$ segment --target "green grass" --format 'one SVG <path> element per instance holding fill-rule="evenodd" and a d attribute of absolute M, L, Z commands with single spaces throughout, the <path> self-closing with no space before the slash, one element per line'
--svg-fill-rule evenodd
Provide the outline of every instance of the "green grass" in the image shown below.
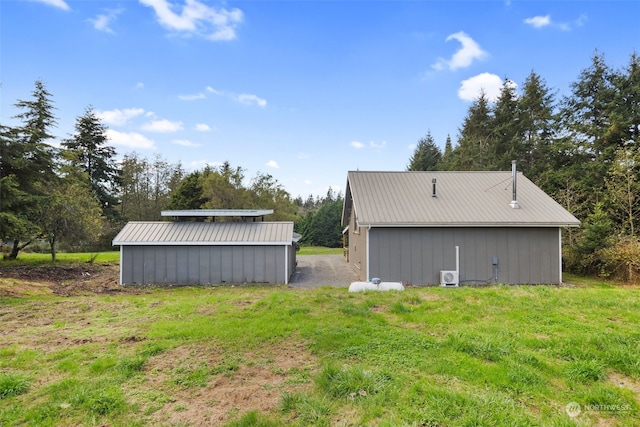
<path fill-rule="evenodd" d="M 282 286 L 190 287 L 144 289 L 143 293 L 93 296 L 4 298 L 2 310 L 3 332 L 0 343 L 0 425 L 198 425 L 216 423 L 237 426 L 377 425 L 382 426 L 541 426 L 640 425 L 640 289 L 608 287 L 583 279 L 577 287 L 526 286 L 446 289 L 437 287 L 409 288 L 403 292 L 349 294 L 345 289 L 329 288 L 297 290 Z M 584 410 L 577 418 L 570 418 L 565 409 L 569 402 L 578 402 Z"/>
<path fill-rule="evenodd" d="M 118 264 L 120 255 L 119 251 L 110 251 L 108 252 L 84 253 L 66 253 L 62 252 L 56 254 L 56 264 L 72 264 L 93 262 L 99 264 Z M 16 260 L 12 260 L 4 259 L 0 262 L 0 266 L 44 266 L 53 264 L 50 253 L 42 253 L 20 252 Z"/>
<path fill-rule="evenodd" d="M 301 246 L 300 250 L 297 253 L 300 255 L 324 255 L 343 254 L 343 248 L 332 248 L 313 246 Z"/>

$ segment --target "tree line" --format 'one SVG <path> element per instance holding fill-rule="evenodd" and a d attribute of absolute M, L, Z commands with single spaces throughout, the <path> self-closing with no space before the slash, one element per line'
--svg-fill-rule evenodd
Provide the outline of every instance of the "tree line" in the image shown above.
<path fill-rule="evenodd" d="M 333 205 L 331 222 L 339 225 L 343 199 L 330 191 L 326 197 L 293 198 L 273 176 L 260 172 L 247 181 L 244 168 L 226 163 L 187 173 L 180 163 L 172 163 L 159 156 L 147 159 L 134 152 L 126 154 L 118 161 L 115 148 L 108 144 L 107 129 L 91 106 L 76 120 L 73 134 L 67 139 L 57 139 L 52 132 L 57 123 L 53 98 L 43 81 L 37 80 L 30 99 L 16 101 L 15 106 L 19 113 L 14 117 L 20 124 L 16 126 L 0 125 L 0 235 L 3 248 L 9 247 L 7 258 L 15 259 L 20 251 L 37 242 L 46 241 L 53 260 L 59 247 L 69 251 L 111 249 L 111 240 L 128 220 L 160 220 L 162 209 L 274 209 L 268 220 L 295 220 L 297 229 L 304 228 L 303 242 L 309 244 L 340 245 L 340 233 L 331 237 L 321 236 L 317 230 L 328 231 L 326 227 L 308 227 L 309 223 L 326 223 L 324 208 L 328 203 Z"/>
<path fill-rule="evenodd" d="M 607 64 L 604 55 L 597 51 L 592 55 L 590 64 L 570 86 L 570 93 L 559 98 L 541 76 L 532 71 L 518 90 L 514 82 L 506 80 L 496 100 L 492 103 L 483 92 L 472 102 L 459 129 L 455 147 L 448 136 L 441 151 L 429 131 L 418 143 L 409 161 L 407 170 L 510 170 L 511 160 L 516 160 L 520 171 L 582 221 L 581 230 L 565 230 L 565 264 L 570 271 L 585 274 L 595 274 L 629 280 L 640 280 L 640 243 L 638 239 L 640 220 L 640 57 L 633 52 L 627 65 L 621 69 L 614 69 Z"/>

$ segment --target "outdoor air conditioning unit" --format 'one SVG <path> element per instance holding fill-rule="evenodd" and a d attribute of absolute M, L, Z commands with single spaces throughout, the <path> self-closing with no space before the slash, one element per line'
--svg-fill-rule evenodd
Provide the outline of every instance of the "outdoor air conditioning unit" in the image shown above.
<path fill-rule="evenodd" d="M 454 287 L 459 286 L 459 278 L 458 271 L 442 270 L 440 273 L 440 282 L 441 286 Z"/>

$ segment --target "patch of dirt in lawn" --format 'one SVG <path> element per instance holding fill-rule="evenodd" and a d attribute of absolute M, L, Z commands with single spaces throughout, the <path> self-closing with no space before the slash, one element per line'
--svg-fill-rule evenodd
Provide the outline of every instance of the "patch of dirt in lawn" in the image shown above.
<path fill-rule="evenodd" d="M 144 386 L 164 391 L 171 396 L 171 401 L 153 414 L 149 423 L 167 425 L 187 425 L 194 426 L 223 424 L 252 411 L 267 413 L 277 410 L 282 392 L 298 392 L 309 388 L 312 383 L 310 378 L 299 375 L 304 372 L 308 374 L 317 371 L 317 361 L 300 342 L 287 342 L 251 353 L 243 354 L 236 369 L 216 374 L 204 387 L 194 386 L 184 389 L 171 384 L 171 376 L 177 366 L 183 366 L 191 361 L 193 366 L 206 364 L 210 369 L 225 363 L 225 357 L 221 352 L 209 347 L 182 346 L 154 357 L 148 361 L 149 380 Z"/>
<path fill-rule="evenodd" d="M 145 293 L 147 289 L 140 287 L 124 287 L 119 284 L 119 265 L 84 264 L 76 265 L 31 267 L 0 267 L 0 297 L 6 297 L 17 298 L 26 296 L 55 294 L 61 296 L 71 296 L 112 293 Z"/>
<path fill-rule="evenodd" d="M 640 382 L 622 374 L 616 372 L 609 374 L 609 381 L 618 387 L 627 389 L 633 392 L 635 398 L 638 403 L 640 403 Z"/>

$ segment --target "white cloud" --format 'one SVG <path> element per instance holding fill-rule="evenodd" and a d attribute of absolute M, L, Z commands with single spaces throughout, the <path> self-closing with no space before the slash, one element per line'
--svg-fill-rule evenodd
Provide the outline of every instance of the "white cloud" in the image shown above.
<path fill-rule="evenodd" d="M 303 181 L 304 184 L 309 185 L 313 184 L 314 183 L 310 180 L 307 179 Z"/>
<path fill-rule="evenodd" d="M 501 78 L 497 75 L 485 72 L 465 80 L 461 82 L 461 85 L 458 91 L 458 96 L 462 99 L 468 101 L 472 101 L 478 98 L 483 90 L 487 98 L 491 101 L 495 101 L 499 95 L 503 83 Z"/>
<path fill-rule="evenodd" d="M 524 19 L 524 23 L 533 27 L 537 29 L 548 27 L 555 28 L 564 31 L 570 31 L 574 28 L 583 26 L 587 21 L 587 17 L 584 13 L 572 22 L 556 22 L 552 20 L 551 15 L 540 16 L 536 16 L 529 18 Z"/>
<path fill-rule="evenodd" d="M 379 151 L 385 147 L 387 143 L 386 141 L 382 141 L 381 143 L 375 143 L 374 141 L 370 141 L 369 143 L 370 147 Z"/>
<path fill-rule="evenodd" d="M 277 169 L 281 168 L 280 167 L 278 163 L 274 160 L 269 160 L 265 165 L 272 168 Z"/>
<path fill-rule="evenodd" d="M 237 98 L 238 101 L 246 105 L 256 105 L 262 108 L 266 107 L 267 103 L 268 102 L 264 99 L 258 97 L 258 96 L 251 94 L 240 94 Z"/>
<path fill-rule="evenodd" d="M 353 147 L 357 149 L 361 149 L 365 147 L 365 144 L 361 142 L 357 141 L 353 141 L 349 144 Z"/>
<path fill-rule="evenodd" d="M 170 133 L 179 131 L 183 129 L 182 121 L 172 121 L 164 119 L 162 120 L 155 120 L 151 122 L 147 123 L 142 126 L 142 130 L 153 132 L 166 133 Z"/>
<path fill-rule="evenodd" d="M 155 143 L 141 134 L 134 132 L 119 132 L 112 129 L 107 129 L 107 137 L 112 144 L 115 145 L 124 146 L 135 149 L 155 149 Z"/>
<path fill-rule="evenodd" d="M 105 111 L 98 111 L 96 114 L 98 118 L 106 124 L 110 125 L 119 126 L 125 125 L 131 119 L 144 113 L 144 109 L 138 108 L 132 108 L 128 109 L 123 110 L 117 109 Z"/>
<path fill-rule="evenodd" d="M 105 14 L 100 14 L 95 17 L 97 18 L 89 19 L 87 21 L 91 22 L 96 30 L 105 32 L 113 34 L 114 32 L 110 27 L 110 25 L 117 17 L 121 12 L 122 14 L 122 9 L 116 9 L 114 10 L 107 10 Z"/>
<path fill-rule="evenodd" d="M 37 2 L 46 4 L 54 7 L 68 11 L 70 8 L 68 4 L 63 0 L 32 0 Z"/>
<path fill-rule="evenodd" d="M 185 95 L 179 95 L 178 97 L 180 100 L 189 101 L 201 99 L 203 99 L 207 97 L 202 93 L 197 93 L 199 94 Z"/>
<path fill-rule="evenodd" d="M 144 83 L 140 82 L 138 82 L 137 84 L 136 82 L 135 88 L 138 89 L 143 89 L 144 87 Z"/>
<path fill-rule="evenodd" d="M 186 147 L 200 147 L 201 145 L 202 144 L 197 144 L 192 142 L 188 140 L 173 140 L 172 142 L 175 144 Z"/>
<path fill-rule="evenodd" d="M 488 54 L 480 48 L 478 43 L 465 33 L 461 31 L 462 32 L 454 33 L 447 37 L 446 41 L 455 40 L 459 41 L 462 45 L 460 49 L 454 53 L 450 60 L 441 58 L 431 67 L 437 70 L 442 70 L 446 68 L 453 70 L 469 67 L 474 60 L 479 60 L 485 58 Z"/>
<path fill-rule="evenodd" d="M 205 88 L 207 92 L 212 93 L 216 95 L 221 95 L 224 93 L 222 92 L 217 90 L 210 86 L 208 86 Z"/>
<path fill-rule="evenodd" d="M 547 16 L 537 16 L 530 18 L 525 19 L 524 22 L 525 23 L 534 27 L 535 28 L 540 28 L 551 25 L 551 19 L 550 15 L 545 15 Z"/>
<path fill-rule="evenodd" d="M 236 39 L 235 27 L 243 21 L 243 12 L 236 8 L 229 10 L 222 8 L 211 7 L 196 0 L 187 0 L 180 6 L 167 0 L 140 0 L 140 3 L 153 8 L 161 25 L 172 31 L 181 32 L 188 35 L 195 34 L 216 41 L 226 41 Z M 181 7 L 181 12 L 177 13 L 173 10 Z"/>
<path fill-rule="evenodd" d="M 207 132 L 212 130 L 210 126 L 208 124 L 204 123 L 198 123 L 197 125 L 196 123 L 195 129 L 200 132 Z"/>

